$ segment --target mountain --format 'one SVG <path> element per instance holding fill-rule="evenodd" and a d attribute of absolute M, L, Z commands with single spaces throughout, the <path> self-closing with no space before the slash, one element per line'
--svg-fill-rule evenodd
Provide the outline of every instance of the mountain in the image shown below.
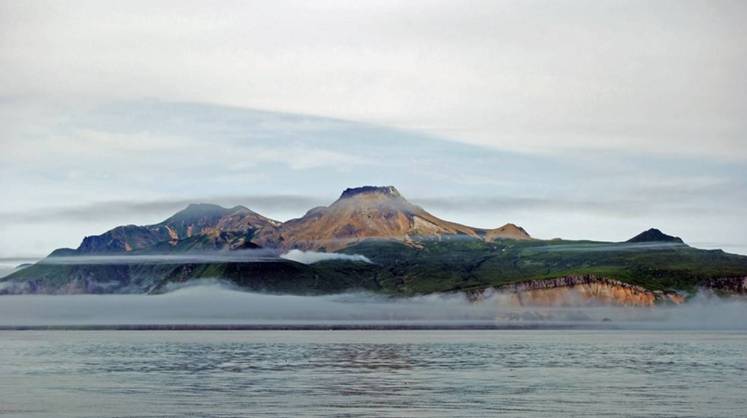
<path fill-rule="evenodd" d="M 678 237 L 672 236 L 665 234 L 661 231 L 655 228 L 651 228 L 639 234 L 632 238 L 627 241 L 629 243 L 661 242 L 668 243 L 684 243 L 682 239 Z"/>
<path fill-rule="evenodd" d="M 493 288 L 522 293 L 517 300 L 561 304 L 582 300 L 640 305 L 663 301 L 677 301 L 703 287 L 725 293 L 747 293 L 747 257 L 716 250 L 702 250 L 685 245 L 682 240 L 652 228 L 623 243 L 533 239 L 523 228 L 510 223 L 495 229 L 480 229 L 443 220 L 408 201 L 393 187 L 364 186 L 345 190 L 332 205 L 310 209 L 304 216 L 284 222 L 274 221 L 240 205 L 229 209 L 209 204 L 191 205 L 158 224 L 142 226 L 120 226 L 97 236 L 86 237 L 77 249 L 56 249 L 48 258 L 0 279 L 0 293 L 156 293 L 166 291 L 175 283 L 196 279 L 224 279 L 249 290 L 298 294 L 326 294 L 360 289 L 392 295 L 405 295 L 462 291 L 474 296 Z M 301 258 L 284 255 L 290 251 L 309 251 Z M 654 242 L 668 245 L 639 245 Z M 318 251 L 331 253 L 320 257 Z"/>
<path fill-rule="evenodd" d="M 276 237 L 281 223 L 265 217 L 242 206 L 237 206 L 229 209 L 210 204 L 191 204 L 186 208 L 158 224 L 143 226 L 130 225 L 117 227 L 100 235 L 85 237 L 73 254 L 79 254 L 131 252 L 142 250 L 169 250 L 171 246 L 183 249 L 232 249 L 258 247 L 252 240 L 270 240 L 266 237 Z"/>
<path fill-rule="evenodd" d="M 489 230 L 471 227 L 443 220 L 406 200 L 394 186 L 348 188 L 330 206 L 311 209 L 302 217 L 282 223 L 265 217 L 242 206 L 226 208 L 211 204 L 193 204 L 158 224 L 142 226 L 130 225 L 117 227 L 100 235 L 86 237 L 73 254 L 83 254 L 152 251 L 258 248 L 297 249 L 334 251 L 366 239 L 384 239 L 413 243 L 418 240 L 461 236 L 487 240 L 506 239 L 532 239 L 524 229 L 512 224 Z"/>
<path fill-rule="evenodd" d="M 281 239 L 288 248 L 338 250 L 356 242 L 371 238 L 388 239 L 406 242 L 427 238 L 441 238 L 449 236 L 460 236 L 476 238 L 485 237 L 487 231 L 443 220 L 406 200 L 394 186 L 381 187 L 366 186 L 346 189 L 337 201 L 327 207 L 314 208 L 300 218 L 288 221 L 281 226 Z M 530 239 L 522 228 L 523 235 L 510 231 L 491 233 L 491 239 L 499 238 Z"/>

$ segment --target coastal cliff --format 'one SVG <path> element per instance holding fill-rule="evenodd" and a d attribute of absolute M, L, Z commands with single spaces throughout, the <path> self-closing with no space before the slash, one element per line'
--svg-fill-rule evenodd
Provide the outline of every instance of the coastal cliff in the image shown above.
<path fill-rule="evenodd" d="M 512 304 L 523 306 L 584 306 L 595 305 L 640 306 L 652 306 L 658 303 L 673 303 L 678 304 L 685 301 L 684 297 L 676 293 L 666 293 L 659 291 L 651 291 L 639 286 L 604 277 L 598 277 L 594 275 L 570 275 L 551 279 L 526 281 L 505 285 L 495 289 L 499 292 L 510 295 Z"/>

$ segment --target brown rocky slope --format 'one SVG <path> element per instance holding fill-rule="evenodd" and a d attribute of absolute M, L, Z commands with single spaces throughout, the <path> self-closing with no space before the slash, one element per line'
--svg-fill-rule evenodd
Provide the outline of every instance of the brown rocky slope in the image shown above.
<path fill-rule="evenodd" d="M 280 240 L 285 247 L 308 249 L 324 249 L 330 251 L 337 250 L 355 242 L 370 238 L 394 239 L 407 242 L 419 238 L 437 238 L 447 236 L 463 236 L 493 240 L 501 238 L 512 239 L 532 239 L 522 228 L 509 224 L 497 229 L 485 230 L 443 220 L 431 214 L 422 208 L 409 202 L 392 186 L 381 187 L 366 186 L 345 190 L 337 201 L 327 207 L 320 207 L 311 210 L 301 218 L 290 220 L 280 226 Z"/>

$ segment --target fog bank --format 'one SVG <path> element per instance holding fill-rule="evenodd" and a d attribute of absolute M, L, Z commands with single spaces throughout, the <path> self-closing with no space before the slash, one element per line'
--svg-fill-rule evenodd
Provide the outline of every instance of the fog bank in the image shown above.
<path fill-rule="evenodd" d="M 601 307 L 555 307 L 549 308 L 521 307 L 510 304 L 510 296 L 494 292 L 481 302 L 472 304 L 463 294 L 430 295 L 407 298 L 392 298 L 366 293 L 352 293 L 322 296 L 271 295 L 238 291 L 216 281 L 199 281 L 160 295 L 68 295 L 64 296 L 22 295 L 0 297 L 0 326 L 164 324 L 258 324 L 383 323 L 390 324 L 414 322 L 439 323 L 449 322 L 524 325 L 541 324 L 565 324 L 579 326 L 642 329 L 726 329 L 747 330 L 747 301 L 735 299 L 726 300 L 702 294 L 684 305 L 649 308 Z"/>

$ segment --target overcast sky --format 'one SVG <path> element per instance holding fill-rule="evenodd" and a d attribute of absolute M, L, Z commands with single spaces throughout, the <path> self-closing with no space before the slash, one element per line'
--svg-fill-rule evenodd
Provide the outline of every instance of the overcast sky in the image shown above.
<path fill-rule="evenodd" d="M 408 197 L 442 217 L 482 227 L 518 222 L 534 236 L 623 240 L 653 225 L 699 246 L 747 253 L 747 117 L 747 24 L 747 2 L 737 1 L 440 1 L 104 2 L 0 1 L 0 6 L 0 223 L 0 257 L 42 255 L 58 247 L 77 246 L 83 237 L 123 223 L 154 224 L 193 200 L 243 204 L 280 220 L 301 215 L 310 206 L 330 203 L 343 188 L 365 184 L 394 184 Z"/>

